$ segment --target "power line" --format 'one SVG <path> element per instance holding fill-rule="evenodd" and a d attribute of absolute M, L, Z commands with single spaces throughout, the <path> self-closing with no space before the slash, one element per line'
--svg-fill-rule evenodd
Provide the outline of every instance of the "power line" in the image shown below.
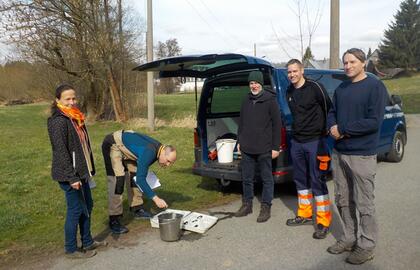
<path fill-rule="evenodd" d="M 250 45 L 248 43 L 244 42 L 238 38 L 239 37 L 229 31 L 227 28 L 222 28 L 223 32 L 224 30 L 230 39 L 231 38 L 236 42 L 243 44 L 242 45 L 246 46 Z M 212 17 L 221 25 L 224 26 L 222 22 L 219 19 L 205 3 L 203 0 L 200 0 L 201 3 Z"/>
<path fill-rule="evenodd" d="M 223 35 L 208 22 L 200 13 L 192 3 L 188 0 L 185 1 L 192 7 L 195 12 L 208 26 L 210 28 L 221 37 L 222 37 L 223 43 L 224 41 L 227 45 L 232 46 L 229 41 L 227 41 Z"/>

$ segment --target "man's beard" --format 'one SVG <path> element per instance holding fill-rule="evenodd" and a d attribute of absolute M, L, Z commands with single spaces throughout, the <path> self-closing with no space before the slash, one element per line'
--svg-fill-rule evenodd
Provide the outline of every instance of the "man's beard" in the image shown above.
<path fill-rule="evenodd" d="M 260 90 L 254 90 L 256 91 L 251 90 L 251 92 L 253 95 L 257 95 L 262 91 Z"/>

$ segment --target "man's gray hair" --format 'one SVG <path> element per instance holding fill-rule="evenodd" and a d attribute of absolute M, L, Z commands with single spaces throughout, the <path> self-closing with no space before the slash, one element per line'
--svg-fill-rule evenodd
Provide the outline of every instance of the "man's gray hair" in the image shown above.
<path fill-rule="evenodd" d="M 164 148 L 165 154 L 168 154 L 177 150 L 176 149 L 174 146 L 170 145 L 164 145 Z"/>

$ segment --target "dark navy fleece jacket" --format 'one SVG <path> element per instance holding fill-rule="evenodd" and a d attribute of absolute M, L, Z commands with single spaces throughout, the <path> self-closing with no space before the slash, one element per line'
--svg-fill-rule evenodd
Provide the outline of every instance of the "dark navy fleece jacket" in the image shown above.
<path fill-rule="evenodd" d="M 351 155 L 373 155 L 377 153 L 377 146 L 379 138 L 379 134 L 384 115 L 385 106 L 385 102 L 388 96 L 387 90 L 381 81 L 373 77 L 367 77 L 363 80 L 353 83 L 350 81 L 346 81 L 339 85 L 335 92 L 333 100 L 333 106 L 328 115 L 328 129 L 337 124 L 340 133 L 345 137 L 335 142 L 335 149 L 341 153 Z"/>

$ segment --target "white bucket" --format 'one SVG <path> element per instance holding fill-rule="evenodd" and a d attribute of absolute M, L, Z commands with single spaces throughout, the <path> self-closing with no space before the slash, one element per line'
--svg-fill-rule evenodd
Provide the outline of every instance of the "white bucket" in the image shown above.
<path fill-rule="evenodd" d="M 236 144 L 236 140 L 232 139 L 220 139 L 216 141 L 217 155 L 219 164 L 220 163 L 229 163 L 233 161 L 233 151 Z"/>

